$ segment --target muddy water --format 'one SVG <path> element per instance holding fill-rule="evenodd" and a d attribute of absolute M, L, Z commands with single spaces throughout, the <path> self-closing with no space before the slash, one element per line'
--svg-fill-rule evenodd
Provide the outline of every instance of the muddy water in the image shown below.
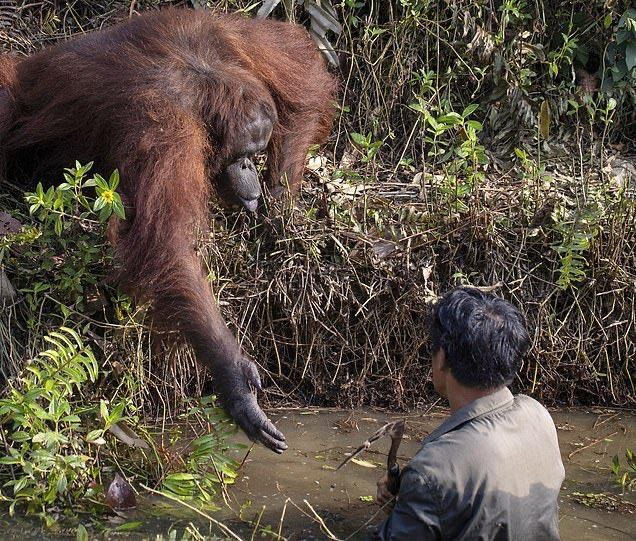
<path fill-rule="evenodd" d="M 225 509 L 212 514 L 213 518 L 228 524 L 238 537 L 244 539 L 261 538 L 246 521 L 265 527 L 291 540 L 329 539 L 363 539 L 366 526 L 383 519 L 371 497 L 375 492 L 375 481 L 382 474 L 389 441 L 379 441 L 362 457 L 362 464 L 350 463 L 337 473 L 334 469 L 346 454 L 356 447 L 386 421 L 398 417 L 374 411 L 343 411 L 289 410 L 271 412 L 271 416 L 287 436 L 290 448 L 284 455 L 278 456 L 260 447 L 254 447 L 245 460 L 240 480 L 229 489 Z M 560 500 L 560 531 L 563 540 L 636 539 L 636 498 L 632 495 L 622 496 L 612 483 L 609 467 L 614 454 L 623 455 L 626 447 L 636 448 L 636 413 L 602 410 L 560 410 L 552 412 L 557 428 L 567 474 Z M 143 522 L 136 530 L 125 534 L 126 539 L 155 539 L 157 534 L 163 534 L 167 540 L 170 527 L 181 530 L 192 522 L 204 536 L 220 532 L 216 526 L 186 509 L 160 507 L 158 502 L 148 502 L 145 515 L 138 512 L 129 519 Z M 423 415 L 407 416 L 407 429 L 400 450 L 402 464 L 418 450 L 421 440 L 445 418 L 446 411 L 436 410 Z M 0 519 L 0 526 L 5 532 L 1 539 L 59 539 L 64 537 L 45 535 L 33 524 Z M 602 508 L 584 506 L 576 494 L 611 494 L 621 503 L 619 511 L 610 511 L 606 501 L 593 496 L 586 498 Z M 108 537 L 121 539 L 123 534 Z M 236 520 L 239 512 L 243 521 Z"/>
<path fill-rule="evenodd" d="M 284 412 L 278 415 L 278 424 L 290 440 L 290 451 L 279 458 L 261 448 L 255 449 L 246 462 L 243 476 L 232 495 L 240 501 L 251 500 L 253 509 L 266 508 L 262 521 L 279 524 L 281 510 L 289 497 L 298 507 L 287 504 L 283 530 L 290 539 L 325 538 L 325 533 L 309 506 L 323 519 L 327 528 L 338 538 L 361 538 L 366 523 L 376 515 L 374 522 L 381 518 L 374 503 L 366 501 L 375 493 L 375 480 L 382 474 L 389 441 L 379 441 L 362 458 L 370 464 L 349 464 L 338 472 L 333 471 L 348 451 L 356 447 L 386 421 L 397 417 L 368 411 L 344 412 Z M 629 497 L 622 513 L 583 506 L 572 493 L 602 493 L 619 494 L 611 482 L 609 466 L 614 455 L 622 455 L 626 447 L 636 448 L 636 416 L 628 413 L 596 411 L 553 411 L 567 474 L 561 497 L 560 527 L 562 538 L 580 541 L 590 539 L 636 539 L 636 514 L 630 514 Z M 446 417 L 445 411 L 436 411 L 424 416 L 412 415 L 407 418 L 407 429 L 400 450 L 400 457 L 406 460 L 418 450 L 422 439 Z"/>

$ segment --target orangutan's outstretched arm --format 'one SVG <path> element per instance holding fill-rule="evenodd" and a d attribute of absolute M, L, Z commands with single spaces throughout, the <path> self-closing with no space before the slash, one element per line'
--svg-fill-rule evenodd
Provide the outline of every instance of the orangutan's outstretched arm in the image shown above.
<path fill-rule="evenodd" d="M 129 135 L 121 144 L 122 152 L 120 158 L 123 196 L 134 207 L 128 219 L 113 234 L 117 255 L 122 266 L 120 274 L 123 283 L 139 297 L 153 298 L 155 313 L 163 322 L 181 330 L 194 349 L 198 360 L 212 371 L 216 390 L 229 413 L 251 439 L 258 441 L 279 453 L 287 448 L 284 436 L 264 415 L 250 386 L 260 390 L 261 384 L 255 364 L 243 356 L 236 340 L 222 318 L 194 248 L 194 233 L 197 227 L 205 226 L 211 184 L 206 173 L 206 160 L 210 157 L 207 135 L 202 123 L 188 113 L 164 103 L 150 114 L 143 129 Z"/>

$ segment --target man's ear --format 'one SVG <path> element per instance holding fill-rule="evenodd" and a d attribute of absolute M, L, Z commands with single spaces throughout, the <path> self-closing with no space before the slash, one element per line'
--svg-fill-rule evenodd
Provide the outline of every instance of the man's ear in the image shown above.
<path fill-rule="evenodd" d="M 446 361 L 446 355 L 444 350 L 441 346 L 433 355 L 433 362 L 436 363 L 436 368 L 446 371 L 448 369 Z"/>

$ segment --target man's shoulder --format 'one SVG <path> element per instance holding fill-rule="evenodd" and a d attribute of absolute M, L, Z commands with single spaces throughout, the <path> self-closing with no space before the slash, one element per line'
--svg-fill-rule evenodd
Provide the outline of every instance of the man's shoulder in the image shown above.
<path fill-rule="evenodd" d="M 526 414 L 533 417 L 534 420 L 541 419 L 546 423 L 553 427 L 553 422 L 550 414 L 546 408 L 538 401 L 527 395 L 519 394 L 514 396 L 514 405 L 517 409 L 521 410 Z"/>
<path fill-rule="evenodd" d="M 556 429 L 549 413 L 545 407 L 534 399 L 526 395 L 515 395 L 513 402 L 506 406 L 471 419 L 461 425 L 431 441 L 424 441 L 422 446 L 412 459 L 408 466 L 435 484 L 444 484 L 444 478 L 448 478 L 449 470 L 456 474 L 458 469 L 481 471 L 491 462 L 502 458 L 507 449 L 518 447 L 540 447 L 536 451 L 541 452 L 546 442 L 545 438 L 556 441 Z M 507 443 L 502 448 L 502 442 Z"/>
<path fill-rule="evenodd" d="M 547 413 L 547 409 L 539 402 L 535 399 L 527 395 L 523 394 L 514 395 L 514 403 L 517 404 L 522 405 L 539 410 Z"/>

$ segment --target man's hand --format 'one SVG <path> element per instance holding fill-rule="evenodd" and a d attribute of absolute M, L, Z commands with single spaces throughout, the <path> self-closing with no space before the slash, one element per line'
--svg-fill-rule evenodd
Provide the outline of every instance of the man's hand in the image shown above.
<path fill-rule="evenodd" d="M 390 510 L 394 503 L 395 495 L 390 492 L 388 488 L 389 481 L 387 473 L 382 478 L 378 480 L 377 484 L 377 488 L 376 501 L 380 506 L 384 506 L 390 502 L 391 502 L 390 506 L 386 509 Z"/>

